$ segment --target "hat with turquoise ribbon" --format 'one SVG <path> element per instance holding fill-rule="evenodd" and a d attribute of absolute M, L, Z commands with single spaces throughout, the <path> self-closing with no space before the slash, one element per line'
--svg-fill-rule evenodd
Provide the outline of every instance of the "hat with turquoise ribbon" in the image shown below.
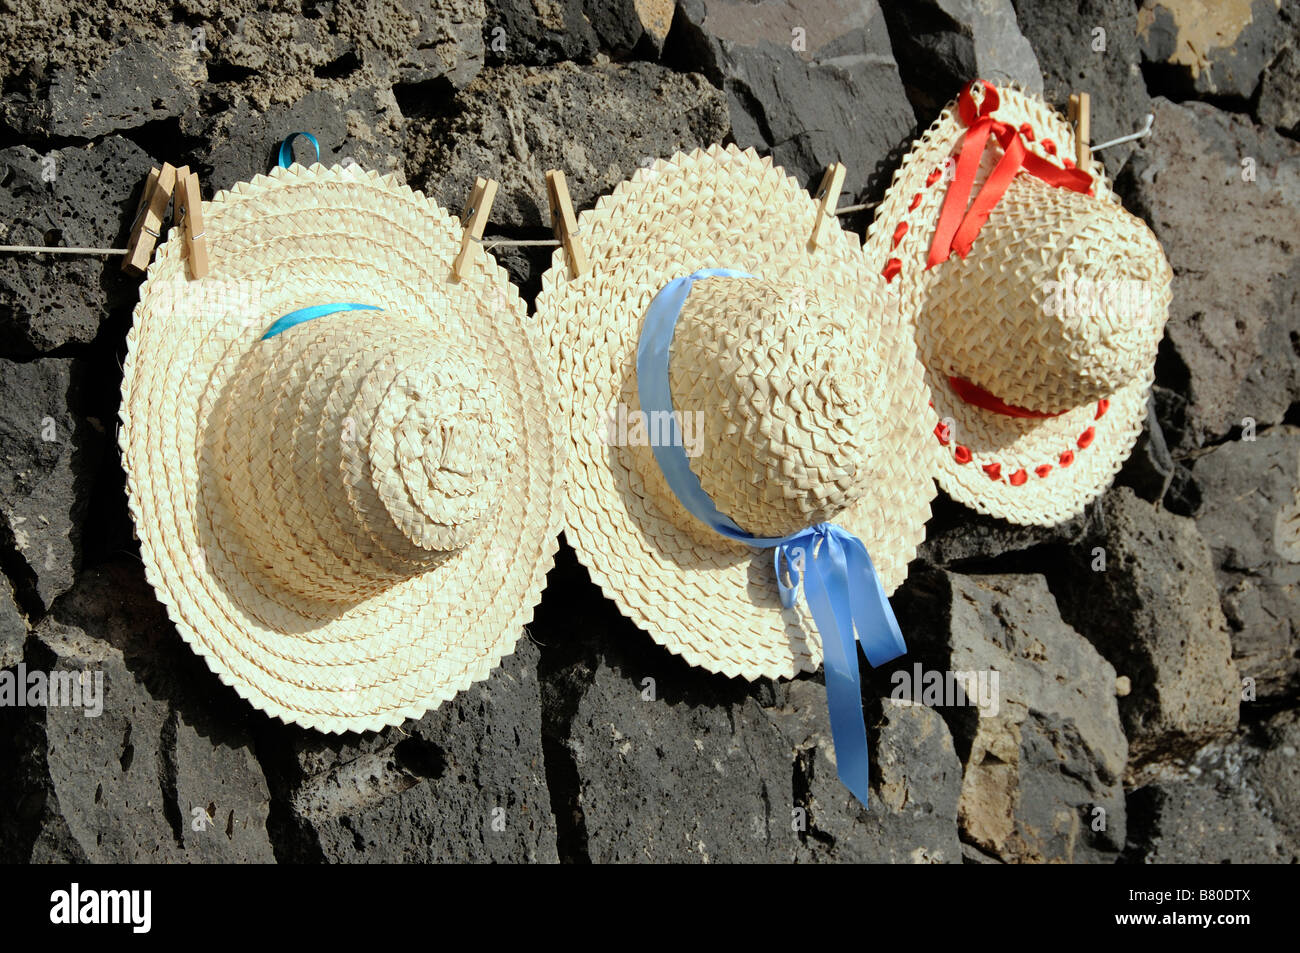
<path fill-rule="evenodd" d="M 127 341 L 120 438 L 132 512 L 147 576 L 183 638 L 222 680 L 257 708 L 286 721 L 328 732 L 373 730 L 419 716 L 490 673 L 515 646 L 540 596 L 559 541 L 564 448 L 545 349 L 505 271 L 479 249 L 452 275 L 463 245 L 463 225 L 437 204 L 396 180 L 361 168 L 292 164 L 285 156 L 279 169 L 217 194 L 203 209 L 210 254 L 207 277 L 190 276 L 179 236 L 169 238 L 150 267 Z"/>
<path fill-rule="evenodd" d="M 856 645 L 877 666 L 906 651 L 886 597 L 903 579 L 923 532 L 934 490 L 923 423 L 926 397 L 910 333 L 882 281 L 870 274 L 856 238 L 831 223 L 812 244 L 818 205 L 793 179 L 751 151 L 714 147 L 656 162 L 578 218 L 577 231 L 588 265 L 579 276 L 561 250 L 544 280 L 536 311 L 551 345 L 571 447 L 565 533 L 603 592 L 654 639 L 695 666 L 744 679 L 789 677 L 824 666 L 839 776 L 865 804 L 869 777 Z"/>

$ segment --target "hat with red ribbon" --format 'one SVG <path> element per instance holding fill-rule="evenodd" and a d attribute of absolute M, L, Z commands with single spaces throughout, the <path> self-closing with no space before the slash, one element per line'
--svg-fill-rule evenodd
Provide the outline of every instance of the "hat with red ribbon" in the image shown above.
<path fill-rule="evenodd" d="M 1032 94 L 978 80 L 969 84 L 915 145 L 900 167 L 870 231 L 864 251 L 911 316 L 932 399 L 932 439 L 940 448 L 937 483 L 953 498 L 978 510 L 1020 524 L 1051 525 L 1075 515 L 1110 483 L 1139 435 L 1169 303 L 1171 272 L 1160 246 L 1146 224 L 1123 209 L 1096 160 L 1076 168 L 1074 129 L 1051 107 Z"/>

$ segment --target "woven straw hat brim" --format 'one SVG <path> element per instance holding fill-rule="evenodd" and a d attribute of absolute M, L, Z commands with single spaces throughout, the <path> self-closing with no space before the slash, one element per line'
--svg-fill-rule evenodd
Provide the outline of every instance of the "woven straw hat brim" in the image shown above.
<path fill-rule="evenodd" d="M 980 512 L 1023 525 L 1054 525 L 1075 515 L 1110 484 L 1140 435 L 1154 369 L 1099 401 L 1076 407 L 1057 417 L 1045 419 L 1014 418 L 966 403 L 953 392 L 935 343 L 943 335 L 935 323 L 943 319 L 927 310 L 927 295 L 932 276 L 943 268 L 966 267 L 973 295 L 987 282 L 1014 278 L 1015 262 L 989 260 L 977 237 L 964 263 L 955 256 L 927 273 L 926 262 L 947 187 L 942 175 L 947 158 L 955 156 L 966 128 L 952 102 L 906 155 L 869 231 L 863 251 L 871 271 L 880 275 L 892 258 L 902 263 L 895 279 L 905 314 L 915 321 L 918 349 L 933 400 L 926 439 L 940 448 L 936 477 L 941 488 L 952 498 Z M 1029 122 L 1034 134 L 1029 150 L 1052 160 L 1044 140 L 1054 143 L 1057 157 L 1075 156 L 1074 130 L 1056 110 L 1030 94 L 999 84 L 997 118 L 1017 127 Z M 1099 161 L 1094 159 L 1086 170 L 1093 176 L 1095 198 L 1101 202 L 1119 204 Z M 1001 151 L 991 144 L 985 152 L 973 194 L 987 177 Z M 895 248 L 894 237 L 902 222 L 908 227 Z M 947 418 L 950 431 L 938 426 Z"/>
<path fill-rule="evenodd" d="M 220 193 L 203 207 L 211 270 L 203 280 L 188 280 L 180 239 L 171 236 L 150 266 L 130 332 L 122 396 L 120 437 L 132 513 L 148 578 L 182 636 L 224 682 L 256 707 L 285 721 L 328 732 L 374 730 L 420 716 L 489 673 L 515 646 L 538 601 L 558 543 L 563 499 L 562 471 L 565 449 L 544 349 L 507 274 L 488 255 L 478 254 L 459 283 L 448 281 L 462 227 L 434 202 L 389 178 L 359 169 L 294 166 Z M 218 474 L 205 441 L 217 403 L 243 356 L 259 346 L 288 355 L 302 348 L 301 326 L 258 344 L 272 320 L 303 307 L 337 300 L 367 303 L 386 309 L 318 317 L 317 322 L 365 322 L 379 342 L 396 323 L 405 335 L 454 336 L 482 361 L 504 398 L 518 442 L 505 468 L 500 502 L 472 543 L 431 568 L 339 612 L 287 595 L 273 600 L 254 581 L 259 554 L 239 544 L 231 514 L 214 503 Z M 238 421 L 242 439 L 286 442 L 272 455 L 274 474 L 261 474 L 262 497 L 248 506 L 285 508 L 304 571 L 310 572 L 324 545 L 321 530 L 294 507 L 287 467 L 295 450 L 293 443 L 295 407 L 281 403 L 246 408 L 256 419 Z M 323 387 L 331 370 L 308 361 L 311 377 Z"/>
<path fill-rule="evenodd" d="M 893 302 L 864 266 L 857 240 L 832 224 L 816 253 L 806 251 L 817 211 L 808 194 L 764 157 L 716 147 L 655 162 L 579 216 L 578 227 L 591 267 L 580 279 L 572 279 L 562 251 L 557 251 L 537 301 L 537 318 L 549 335 L 571 439 L 566 534 L 595 581 L 623 613 L 669 650 L 710 671 L 747 678 L 790 676 L 819 667 L 822 646 L 803 600 L 791 611 L 780 608 L 771 550 L 740 546 L 698 524 L 696 532 L 683 531 L 684 513 L 664 485 L 647 488 L 646 480 L 663 482 L 647 447 L 609 446 L 601 436 L 613 406 L 636 408 L 635 356 L 645 308 L 666 282 L 704 267 L 726 267 L 812 289 L 850 314 L 864 314 L 861 361 L 889 383 L 880 389 L 890 404 L 879 415 L 889 426 L 871 463 L 878 468 L 869 493 L 834 519 L 865 542 L 887 592 L 899 585 L 922 537 L 934 492 L 932 446 L 923 440 L 926 398 L 910 332 Z M 675 520 L 662 507 L 678 507 Z"/>

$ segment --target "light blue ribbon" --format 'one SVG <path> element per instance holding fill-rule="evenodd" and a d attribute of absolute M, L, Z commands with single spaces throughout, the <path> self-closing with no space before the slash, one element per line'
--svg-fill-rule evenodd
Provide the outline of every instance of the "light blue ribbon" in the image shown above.
<path fill-rule="evenodd" d="M 348 303 L 330 303 L 306 307 L 287 314 L 276 320 L 263 335 L 261 340 L 265 340 L 275 336 L 295 325 L 327 315 L 343 311 L 362 310 L 383 310 L 376 306 L 366 304 Z"/>
<path fill-rule="evenodd" d="M 689 512 L 724 536 L 759 548 L 773 548 L 781 604 L 788 609 L 796 605 L 800 581 L 822 640 L 829 714 L 839 778 L 865 807 L 868 803 L 869 759 L 856 646 L 858 641 L 872 666 L 881 665 L 907 652 L 902 634 L 863 542 L 836 524 L 821 523 L 786 537 L 754 537 L 718 510 L 689 465 L 672 400 L 668 366 L 675 325 L 694 281 L 715 277 L 754 278 L 750 274 L 730 269 L 703 269 L 665 284 L 647 309 L 637 351 L 638 392 L 642 411 L 670 421 L 669 439 L 653 443 L 652 450 L 670 488 Z M 783 558 L 788 567 L 790 582 L 786 583 L 781 566 Z"/>
<path fill-rule="evenodd" d="M 320 148 L 317 140 L 310 132 L 301 131 L 292 133 L 282 141 L 279 150 L 278 163 L 281 168 L 289 168 L 294 159 L 292 147 L 293 141 L 300 136 L 308 140 L 315 150 L 317 162 L 320 158 Z"/>

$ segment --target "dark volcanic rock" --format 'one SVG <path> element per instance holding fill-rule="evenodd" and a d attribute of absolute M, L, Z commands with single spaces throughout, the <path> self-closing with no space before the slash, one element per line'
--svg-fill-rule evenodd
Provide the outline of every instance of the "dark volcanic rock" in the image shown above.
<path fill-rule="evenodd" d="M 6 108 L 8 122 L 26 135 L 93 138 L 195 110 L 201 87 L 208 75 L 201 53 L 192 49 L 190 30 L 179 25 L 160 32 L 157 38 L 126 41 L 101 65 L 90 73 L 69 65 L 54 69 L 47 88 L 47 97 L 38 96 L 19 108 Z"/>
<path fill-rule="evenodd" d="M 540 730 L 536 645 L 526 636 L 489 679 L 476 684 L 417 721 L 376 733 L 327 736 L 290 726 L 270 725 L 261 743 L 278 801 L 285 805 L 274 827 L 280 859 L 402 863 L 461 862 L 552 862 L 556 860 L 555 824 L 547 794 Z"/>
<path fill-rule="evenodd" d="M 1300 777 L 1300 728 L 1295 711 L 1283 712 L 1225 744 L 1205 747 L 1179 772 L 1134 790 L 1129 796 L 1130 840 L 1125 856 L 1132 861 L 1154 863 L 1300 863 L 1300 827 L 1296 796 Z"/>
<path fill-rule="evenodd" d="M 720 141 L 729 130 L 723 96 L 699 76 L 679 74 L 649 63 L 580 68 L 565 62 L 550 68 L 503 67 L 485 70 L 471 86 L 457 97 L 457 115 L 412 129 L 407 161 L 411 180 L 446 207 L 460 210 L 477 176 L 493 177 L 501 185 L 491 214 L 494 224 L 513 226 L 550 225 L 544 174 L 550 168 L 564 169 L 575 209 L 584 209 L 642 165 L 675 152 Z"/>
<path fill-rule="evenodd" d="M 1230 627 L 1237 666 L 1259 697 L 1294 699 L 1300 675 L 1300 428 L 1280 427 L 1259 435 L 1255 440 L 1228 441 L 1196 460 L 1194 473 L 1206 499 L 1196 523 L 1211 547 L 1222 605 Z"/>
<path fill-rule="evenodd" d="M 922 122 L 927 124 L 972 78 L 984 78 L 996 83 L 1009 81 L 1041 95 L 1043 88 L 1042 74 L 1034 50 L 1019 30 L 1012 0 L 997 0 L 975 5 L 965 0 L 925 0 L 902 4 L 886 3 L 883 8 L 901 75 Z"/>
<path fill-rule="evenodd" d="M 583 0 L 486 0 L 487 10 L 483 30 L 488 60 L 494 64 L 548 65 L 560 61 L 590 62 L 598 48 L 597 34 L 584 9 Z"/>
<path fill-rule="evenodd" d="M 401 168 L 405 131 L 404 122 L 392 92 L 387 89 L 345 89 L 333 87 L 310 92 L 290 105 L 273 105 L 263 109 L 243 98 L 223 110 L 198 113 L 182 118 L 182 130 L 199 142 L 192 159 L 204 184 L 213 193 L 264 173 L 275 165 L 280 141 L 292 131 L 308 131 L 316 137 L 322 149 L 320 160 L 326 164 L 355 162 L 384 174 Z M 300 138 L 294 144 L 296 160 L 306 165 L 316 161 L 315 151 L 307 140 Z"/>
<path fill-rule="evenodd" d="M 15 603 L 12 588 L 7 578 L 0 574 L 0 668 L 12 666 L 21 660 L 28 629 L 26 619 Z"/>
<path fill-rule="evenodd" d="M 1129 745 L 1130 771 L 1153 761 L 1183 756 L 1236 729 L 1241 685 L 1233 661 L 1228 629 L 1217 597 L 1209 548 L 1192 520 L 1159 510 L 1121 486 L 1102 497 L 1104 531 L 1078 546 L 1076 564 L 1054 580 L 1063 617 L 1093 642 L 1131 685 L 1131 692 L 1118 702 Z"/>
<path fill-rule="evenodd" d="M 891 683 L 906 696 L 928 702 L 916 682 L 916 670 L 966 674 L 962 696 L 946 699 L 940 710 L 949 722 L 964 771 L 959 813 L 963 841 L 1003 861 L 1112 861 L 1124 843 L 1125 813 L 1121 780 L 1128 753 L 1115 700 L 1116 670 L 1081 636 L 1062 621 L 1043 576 L 1021 575 L 964 576 L 926 569 L 914 575 L 892 599 L 911 651 L 905 660 L 886 666 Z M 982 674 L 988 694 L 981 695 L 971 682 Z"/>
<path fill-rule="evenodd" d="M 863 809 L 836 777 L 824 687 L 812 678 L 748 684 L 693 668 L 656 645 L 604 600 L 568 548 L 562 550 L 534 628 L 546 648 L 542 671 L 548 774 L 560 830 L 562 858 L 595 861 L 730 862 L 849 861 L 959 861 L 955 815 L 960 773 L 946 726 L 930 709 L 886 709 L 883 716 L 867 713 L 873 765 L 870 811 Z"/>
<path fill-rule="evenodd" d="M 956 820 L 962 773 L 950 732 L 942 717 L 930 707 L 885 702 L 878 721 L 867 715 L 872 777 L 869 810 L 864 810 L 842 785 L 836 773 L 824 686 L 801 679 L 790 685 L 783 706 L 769 713 L 794 748 L 796 775 L 795 805 L 806 810 L 807 833 L 800 833 L 797 861 L 884 863 L 957 863 L 962 860 Z"/>
<path fill-rule="evenodd" d="M 586 0 L 585 7 L 586 14 L 604 47 L 619 55 L 626 55 L 643 46 L 656 55 L 660 52 L 671 27 L 676 5 L 674 0 Z"/>
<path fill-rule="evenodd" d="M 30 861 L 158 862 L 240 862 L 273 860 L 266 827 L 269 800 L 266 783 L 252 748 L 248 724 L 262 719 L 217 681 L 179 639 L 136 564 L 123 562 L 87 572 L 33 632 L 35 647 L 26 660 L 27 669 L 48 673 L 51 682 L 66 678 L 83 686 L 79 704 L 28 708 L 15 745 L 20 755 L 15 786 L 3 795 L 14 802 L 1 814 L 6 855 Z"/>
<path fill-rule="evenodd" d="M 22 559 L 24 574 L 15 581 L 46 609 L 59 594 L 71 588 L 79 565 L 85 513 L 107 439 L 104 422 L 89 415 L 84 388 L 89 372 L 83 360 L 47 358 L 27 363 L 0 362 L 0 543 L 13 548 Z"/>
<path fill-rule="evenodd" d="M 139 191 L 152 163 L 147 155 L 132 142 L 113 135 L 91 146 L 58 149 L 42 154 L 22 145 L 0 151 L 0 244 L 78 247 L 124 247 Z M 138 282 L 121 273 L 120 258 L 107 256 L 0 254 L 0 353 L 24 356 L 94 339 L 103 321 L 112 313 L 130 308 Z"/>
<path fill-rule="evenodd" d="M 1140 69 L 1136 12 L 1133 0 L 1013 0 L 1020 28 L 1034 50 L 1043 73 L 1043 87 L 1046 98 L 1063 111 L 1071 93 L 1083 91 L 1090 93 L 1092 141 L 1096 144 L 1140 130 L 1151 105 Z M 1133 144 L 1122 144 L 1099 153 L 1110 175 L 1115 175 L 1131 155 Z"/>
<path fill-rule="evenodd" d="M 848 168 L 844 188 L 846 195 L 882 192 L 894 167 L 887 158 L 911 133 L 915 119 L 897 72 L 884 19 L 875 0 L 803 0 L 794 4 L 754 4 L 737 0 L 681 0 L 667 53 L 691 68 L 701 68 L 726 94 L 736 144 L 767 152 L 793 175 L 815 186 L 829 163 L 840 161 Z"/>
<path fill-rule="evenodd" d="M 1173 453 L 1200 445 L 1251 420 L 1258 428 L 1280 422 L 1300 393 L 1300 270 L 1293 239 L 1300 231 L 1300 144 L 1201 103 L 1178 105 L 1159 98 L 1153 101 L 1156 134 L 1141 143 L 1118 185 L 1130 205 L 1149 222 L 1163 247 L 1175 274 L 1166 343 L 1189 375 L 1183 442 Z"/>
<path fill-rule="evenodd" d="M 1161 79 L 1188 95 L 1250 99 L 1266 66 L 1272 61 L 1287 33 L 1280 27 L 1279 0 L 1237 0 L 1225 3 L 1206 3 L 1195 0 L 1145 0 L 1138 14 L 1138 35 L 1144 60 L 1161 67 Z"/>

